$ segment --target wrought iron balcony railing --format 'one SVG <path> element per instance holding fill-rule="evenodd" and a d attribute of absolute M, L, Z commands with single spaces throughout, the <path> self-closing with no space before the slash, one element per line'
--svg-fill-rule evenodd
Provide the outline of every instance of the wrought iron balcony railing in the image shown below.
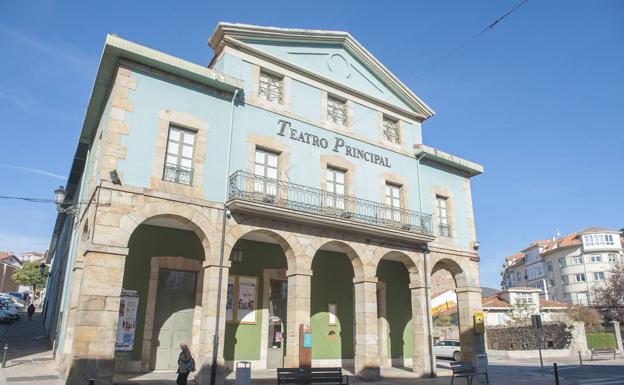
<path fill-rule="evenodd" d="M 193 169 L 187 167 L 176 165 L 177 164 L 166 163 L 164 171 L 163 180 L 188 185 L 192 185 Z"/>
<path fill-rule="evenodd" d="M 229 177 L 229 200 L 237 199 L 261 203 L 300 212 L 342 219 L 347 221 L 378 226 L 432 236 L 432 215 L 419 212 L 395 207 L 367 200 L 344 195 L 336 194 L 319 189 L 256 175 L 238 170 Z"/>

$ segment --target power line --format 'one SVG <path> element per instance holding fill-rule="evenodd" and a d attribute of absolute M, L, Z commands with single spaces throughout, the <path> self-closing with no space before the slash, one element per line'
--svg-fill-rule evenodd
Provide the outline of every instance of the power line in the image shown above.
<path fill-rule="evenodd" d="M 31 202 L 36 203 L 55 203 L 55 200 L 53 199 L 32 198 L 28 197 L 8 196 L 0 196 L 0 199 L 15 200 L 19 200 Z"/>

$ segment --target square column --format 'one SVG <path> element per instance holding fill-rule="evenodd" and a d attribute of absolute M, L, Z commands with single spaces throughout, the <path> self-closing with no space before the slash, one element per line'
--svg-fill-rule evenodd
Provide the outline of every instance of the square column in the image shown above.
<path fill-rule="evenodd" d="M 615 336 L 616 338 L 617 349 L 621 354 L 624 350 L 620 326 L 620 322 L 616 321 L 611 321 L 612 326 L 613 324 Z"/>
<path fill-rule="evenodd" d="M 354 359 L 355 373 L 361 377 L 364 381 L 375 381 L 380 379 L 380 364 L 378 346 L 377 294 L 377 279 L 354 279 L 355 323 L 355 355 Z"/>
<path fill-rule="evenodd" d="M 462 356 L 462 361 L 472 361 L 476 355 L 485 353 L 485 349 L 484 336 L 475 333 L 474 324 L 474 313 L 482 310 L 481 295 L 481 288 L 477 287 L 462 287 L 456 289 L 458 305 L 459 317 L 460 344 Z"/>
<path fill-rule="evenodd" d="M 312 269 L 303 271 L 287 272 L 288 284 L 287 311 L 287 319 L 286 354 L 284 360 L 284 367 L 293 368 L 299 367 L 299 324 L 310 324 L 311 283 Z"/>
<path fill-rule="evenodd" d="M 125 260 L 128 248 L 93 246 L 84 252 L 83 268 L 75 305 L 73 321 L 73 340 L 71 346 L 71 357 L 67 375 L 67 384 L 85 383 L 90 379 L 95 379 L 96 383 L 106 385 L 113 383 L 115 345 L 116 341 L 116 332 L 119 313 L 120 296 L 123 282 Z"/>
<path fill-rule="evenodd" d="M 225 373 L 224 375 L 225 362 L 223 354 L 226 317 L 227 291 L 227 287 L 229 272 L 229 267 L 224 265 L 222 269 L 221 296 L 219 307 L 217 305 L 219 295 L 218 291 L 219 287 L 218 283 L 220 267 L 211 262 L 204 262 L 203 290 L 202 295 L 202 309 L 200 339 L 200 351 L 194 352 L 197 369 L 195 379 L 199 385 L 205 385 L 210 383 L 210 379 L 212 367 L 213 355 L 215 340 L 215 335 L 218 339 L 216 375 L 215 380 L 216 385 L 225 383 Z M 217 313 L 219 313 L 219 320 L 218 331 L 215 330 Z"/>
<path fill-rule="evenodd" d="M 430 324 L 431 316 L 427 311 L 427 292 L 425 287 L 415 286 L 410 286 L 411 295 L 412 317 L 413 342 L 412 367 L 413 372 L 420 377 L 427 377 L 432 375 L 432 362 L 431 357 L 433 357 L 433 364 L 435 367 L 435 356 L 431 353 L 432 340 L 432 336 L 430 332 Z"/>

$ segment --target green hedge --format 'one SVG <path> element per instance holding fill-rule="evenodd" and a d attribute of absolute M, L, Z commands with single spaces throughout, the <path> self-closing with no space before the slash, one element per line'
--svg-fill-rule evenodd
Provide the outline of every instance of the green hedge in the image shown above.
<path fill-rule="evenodd" d="M 598 348 L 616 348 L 616 340 L 614 334 L 610 333 L 587 333 L 587 341 L 589 349 Z"/>

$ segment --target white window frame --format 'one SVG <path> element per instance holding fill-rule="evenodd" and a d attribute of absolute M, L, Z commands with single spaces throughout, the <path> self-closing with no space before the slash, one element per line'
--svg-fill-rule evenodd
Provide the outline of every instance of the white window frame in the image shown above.
<path fill-rule="evenodd" d="M 616 262 L 618 257 L 618 254 L 613 253 L 609 253 L 611 254 L 608 254 L 608 261 L 611 262 Z"/>
<path fill-rule="evenodd" d="M 385 215 L 387 219 L 397 222 L 401 222 L 402 200 L 402 186 L 396 183 L 386 182 L 385 187 L 385 197 L 386 205 L 390 206 L 389 212 Z"/>
<path fill-rule="evenodd" d="M 254 175 L 261 178 L 254 178 L 254 193 L 260 193 L 271 196 L 277 196 L 277 184 L 274 180 L 278 180 L 278 167 L 279 153 L 259 147 L 256 147 L 254 154 Z"/>
<path fill-rule="evenodd" d="M 591 255 L 590 257 L 590 261 L 593 263 L 597 263 L 602 262 L 602 256 L 600 255 Z"/>
<path fill-rule="evenodd" d="M 332 208 L 338 210 L 345 210 L 345 201 L 344 197 L 346 189 L 346 175 L 347 171 L 339 168 L 328 166 L 326 173 L 326 191 L 330 194 L 327 194 L 324 203 L 326 207 Z"/>
<path fill-rule="evenodd" d="M 196 137 L 198 132 L 175 125 L 170 125 L 168 132 L 164 166 L 162 179 L 165 181 L 178 183 L 186 185 L 192 185 L 193 181 L 193 163 L 195 152 Z"/>
<path fill-rule="evenodd" d="M 576 265 L 583 264 L 583 256 L 574 256 L 576 257 L 571 257 L 571 265 Z"/>
<path fill-rule="evenodd" d="M 605 280 L 605 273 L 603 272 L 593 272 L 593 280 L 596 281 L 601 281 Z"/>
<path fill-rule="evenodd" d="M 584 273 L 579 273 L 574 275 L 575 278 L 575 282 L 579 283 L 580 282 L 586 282 L 587 278 Z"/>
<path fill-rule="evenodd" d="M 449 198 L 441 195 L 436 195 L 436 208 L 438 213 L 438 217 L 439 221 L 438 226 L 439 226 L 438 231 L 440 236 L 448 237 L 452 236 L 450 223 L 448 214 L 449 212 L 448 208 Z"/>

